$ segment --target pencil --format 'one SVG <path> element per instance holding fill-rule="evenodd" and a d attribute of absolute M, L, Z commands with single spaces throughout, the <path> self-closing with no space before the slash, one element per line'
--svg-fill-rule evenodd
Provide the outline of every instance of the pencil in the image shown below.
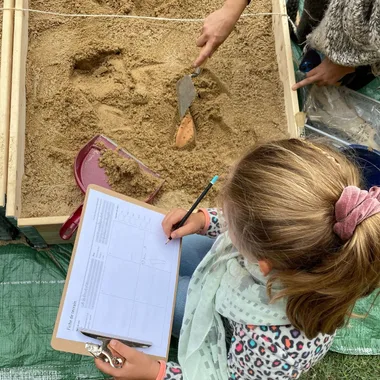
<path fill-rule="evenodd" d="M 188 219 L 195 209 L 205 196 L 218 179 L 218 176 L 214 176 L 214 178 L 209 182 L 207 186 L 198 198 L 193 205 L 188 211 L 181 221 L 173 226 L 172 232 L 178 229 L 184 225 Z M 168 244 L 172 239 L 170 236 L 165 244 Z"/>

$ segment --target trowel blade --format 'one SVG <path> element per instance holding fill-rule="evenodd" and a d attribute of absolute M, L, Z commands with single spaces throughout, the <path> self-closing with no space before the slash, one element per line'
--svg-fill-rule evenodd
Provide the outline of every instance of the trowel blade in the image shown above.
<path fill-rule="evenodd" d="M 196 90 L 190 75 L 186 75 L 181 79 L 177 82 L 176 87 L 180 120 L 184 117 L 188 109 L 194 100 L 196 96 Z"/>

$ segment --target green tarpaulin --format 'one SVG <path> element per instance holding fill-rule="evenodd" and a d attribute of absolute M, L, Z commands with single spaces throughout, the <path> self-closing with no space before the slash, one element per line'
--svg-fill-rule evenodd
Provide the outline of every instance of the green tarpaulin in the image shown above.
<path fill-rule="evenodd" d="M 63 268 L 67 269 L 71 252 L 71 247 L 54 247 L 48 251 L 40 252 L 24 245 L 8 245 L 0 247 L 0 347 L 0 380 L 72 380 L 76 379 L 91 380 L 106 378 L 95 368 L 93 358 L 54 351 L 51 347 L 50 343 L 65 279 Z M 56 265 L 52 260 L 50 255 L 54 255 L 57 261 Z M 61 265 L 62 269 L 57 268 L 57 264 Z"/>
<path fill-rule="evenodd" d="M 58 352 L 53 350 L 50 346 L 50 342 L 64 284 L 65 275 L 69 262 L 72 246 L 55 246 L 48 250 L 39 252 L 25 245 L 0 246 L 0 300 L 0 380 L 65 380 L 84 379 L 89 380 L 106 378 L 95 368 L 92 358 Z M 367 319 L 351 319 L 348 327 L 338 332 L 333 348 L 336 352 L 359 355 L 369 355 L 380 354 L 380 298 Z M 373 296 L 359 302 L 355 311 L 360 314 L 366 313 L 373 300 Z"/>
<path fill-rule="evenodd" d="M 370 296 L 357 302 L 354 312 L 359 315 L 365 316 L 370 309 L 369 315 L 365 318 L 351 318 L 347 327 L 338 331 L 331 350 L 342 354 L 361 355 L 380 355 L 380 296 L 375 301 L 376 293 L 375 293 Z M 370 311 L 372 303 L 374 305 Z"/>

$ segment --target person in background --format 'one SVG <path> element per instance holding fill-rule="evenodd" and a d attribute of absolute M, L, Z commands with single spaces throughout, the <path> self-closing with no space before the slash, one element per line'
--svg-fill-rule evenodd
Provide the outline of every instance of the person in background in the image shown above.
<path fill-rule="evenodd" d="M 156 360 L 119 342 L 111 342 L 111 348 L 127 360 L 121 369 L 114 369 L 108 364 L 96 359 L 97 368 L 119 380 L 273 380 L 296 379 L 322 359 L 330 347 L 337 329 L 344 326 L 357 300 L 374 292 L 380 283 L 380 187 L 374 187 L 367 191 L 361 189 L 361 178 L 358 168 L 341 153 L 323 145 L 295 139 L 264 143 L 251 149 L 233 167 L 221 193 L 222 211 L 218 209 L 202 209 L 192 214 L 183 227 L 173 231 L 173 227 L 184 217 L 186 210 L 176 209 L 168 213 L 162 223 L 165 234 L 175 239 L 184 237 L 176 305 L 174 315 L 173 333 L 179 336 L 178 364 Z"/>
<path fill-rule="evenodd" d="M 305 0 L 304 9 L 296 34 L 298 42 L 318 51 L 324 56 L 320 65 L 308 72 L 306 78 L 293 86 L 293 90 L 315 83 L 320 86 L 333 85 L 342 81 L 348 87 L 356 90 L 366 85 L 380 74 L 380 1 L 376 0 Z M 228 37 L 245 8 L 250 2 L 246 0 L 226 0 L 222 8 L 209 15 L 205 20 L 201 34 L 196 43 L 201 49 L 199 55 L 194 63 L 195 67 L 200 66 L 207 58 L 211 57 L 216 50 Z M 288 8 L 298 9 L 298 0 L 288 0 Z"/>

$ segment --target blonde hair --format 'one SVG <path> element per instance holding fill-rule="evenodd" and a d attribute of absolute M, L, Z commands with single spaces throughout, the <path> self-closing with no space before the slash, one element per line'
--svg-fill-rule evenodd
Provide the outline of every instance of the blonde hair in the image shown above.
<path fill-rule="evenodd" d="M 341 153 L 322 144 L 290 139 L 257 146 L 243 156 L 233 169 L 223 189 L 222 198 L 230 228 L 236 241 L 237 247 L 244 256 L 270 262 L 272 266 L 267 287 L 273 301 L 283 297 L 287 297 L 287 315 L 292 324 L 311 339 L 320 333 L 332 334 L 338 328 L 343 326 L 356 301 L 374 291 L 380 285 L 380 214 L 370 217 L 357 227 L 352 238 L 347 242 L 343 242 L 333 233 L 334 217 L 334 207 L 346 186 L 362 186 L 359 169 Z M 275 282 L 281 282 L 282 290 L 272 297 L 272 287 Z"/>

